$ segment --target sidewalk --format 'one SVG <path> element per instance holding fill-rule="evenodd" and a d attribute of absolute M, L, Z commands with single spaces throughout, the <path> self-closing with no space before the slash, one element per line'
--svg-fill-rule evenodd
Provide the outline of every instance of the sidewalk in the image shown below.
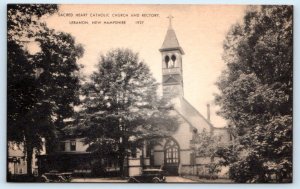
<path fill-rule="evenodd" d="M 123 183 L 127 182 L 127 179 L 123 179 L 119 177 L 114 177 L 110 178 L 74 178 L 70 181 L 72 182 L 81 183 L 79 182 L 90 183 Z"/>

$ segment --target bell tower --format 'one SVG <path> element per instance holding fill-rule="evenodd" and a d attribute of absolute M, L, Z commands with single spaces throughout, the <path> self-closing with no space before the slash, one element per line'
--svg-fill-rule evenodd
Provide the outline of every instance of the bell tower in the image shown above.
<path fill-rule="evenodd" d="M 167 17 L 169 20 L 169 26 L 163 43 L 161 48 L 158 50 L 161 52 L 162 58 L 162 79 L 163 93 L 163 97 L 168 98 L 172 98 L 183 97 L 183 85 L 182 62 L 182 55 L 184 55 L 184 51 L 183 50 L 180 46 L 178 41 L 174 30 L 172 26 L 172 21 L 173 17 L 171 15 Z"/>

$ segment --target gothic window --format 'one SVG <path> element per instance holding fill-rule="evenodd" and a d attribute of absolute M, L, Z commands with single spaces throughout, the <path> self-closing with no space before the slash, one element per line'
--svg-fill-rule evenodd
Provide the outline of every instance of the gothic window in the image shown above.
<path fill-rule="evenodd" d="M 171 63 L 172 67 L 175 67 L 176 60 L 176 56 L 174 55 L 171 56 L 172 64 Z"/>
<path fill-rule="evenodd" d="M 168 140 L 165 146 L 165 160 L 166 164 L 178 164 L 179 162 L 179 147 L 177 143 L 173 140 Z"/>
<path fill-rule="evenodd" d="M 168 55 L 166 56 L 165 57 L 166 68 L 169 68 L 169 63 L 170 59 Z"/>
<path fill-rule="evenodd" d="M 193 144 L 195 144 L 199 142 L 199 136 L 198 131 L 195 127 L 193 130 L 192 140 Z"/>

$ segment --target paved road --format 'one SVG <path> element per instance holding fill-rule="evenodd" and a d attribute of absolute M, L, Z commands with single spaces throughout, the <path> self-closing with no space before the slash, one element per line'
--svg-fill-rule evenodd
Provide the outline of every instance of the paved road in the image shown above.
<path fill-rule="evenodd" d="M 127 182 L 127 180 L 123 180 L 120 178 L 76 178 L 72 179 L 72 182 L 93 182 L 110 183 L 122 183 Z M 188 182 L 196 182 L 186 178 L 184 178 L 177 176 L 169 176 L 166 178 L 166 182 L 169 183 L 176 183 L 181 182 L 179 183 Z"/>
<path fill-rule="evenodd" d="M 195 182 L 195 181 L 185 178 L 177 176 L 169 176 L 166 178 L 166 182 L 169 183 L 178 183 L 191 182 L 189 183 L 194 182 Z"/>

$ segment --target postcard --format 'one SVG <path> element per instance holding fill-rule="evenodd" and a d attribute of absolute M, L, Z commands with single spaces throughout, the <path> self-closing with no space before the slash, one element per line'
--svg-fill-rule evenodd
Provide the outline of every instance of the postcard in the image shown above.
<path fill-rule="evenodd" d="M 27 182 L 132 183 L 290 183 L 293 179 L 293 134 L 293 5 L 258 5 L 144 4 L 7 4 L 7 182 Z"/>

